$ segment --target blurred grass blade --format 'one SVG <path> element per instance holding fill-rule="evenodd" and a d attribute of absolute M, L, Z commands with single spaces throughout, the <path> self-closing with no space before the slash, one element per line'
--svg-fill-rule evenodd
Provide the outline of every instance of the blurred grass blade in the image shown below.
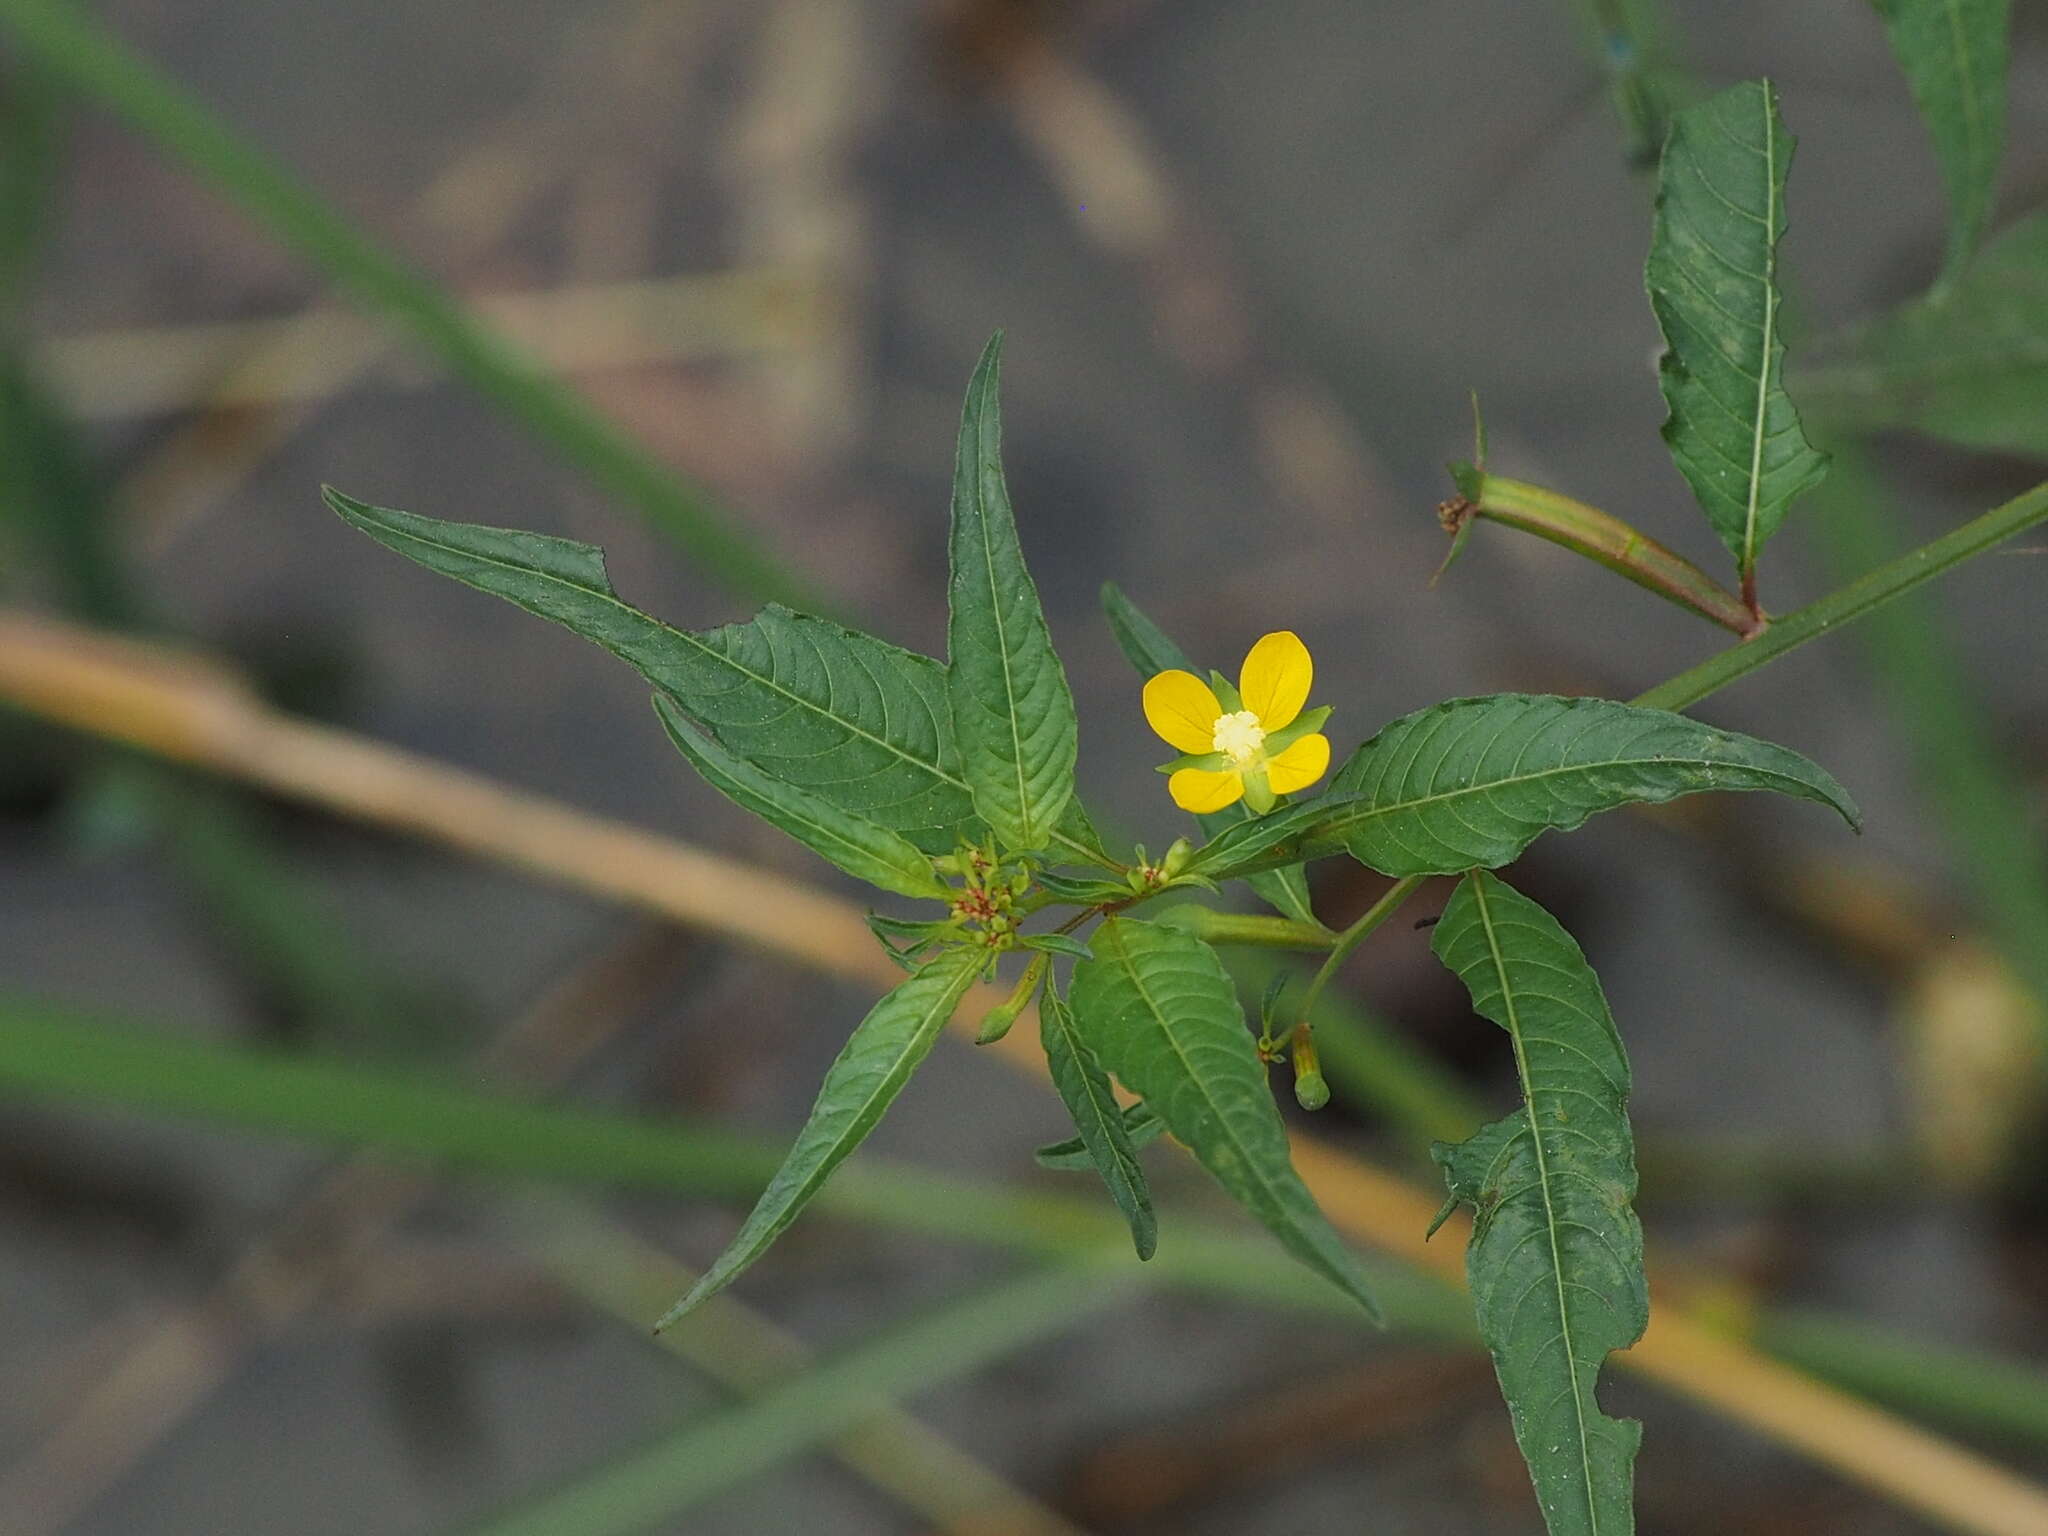
<path fill-rule="evenodd" d="M 1918 761 L 1919 777 L 1937 810 L 1972 900 L 2008 966 L 2037 999 L 2048 1005 L 2048 866 L 2040 824 L 2023 785 L 1998 746 L 1980 694 L 1929 602 L 1896 602 L 1871 615 L 1861 631 L 1881 704 L 1892 712 Z M 1814 534 L 1837 580 L 1880 561 L 1903 541 L 1897 502 L 1860 448 L 1845 444 L 1838 452 L 1842 479 L 1815 498 Z"/>
<path fill-rule="evenodd" d="M 1626 1109 L 1630 1072 L 1598 981 L 1577 945 L 1543 909 L 1487 873 L 1476 871 L 1459 884 L 1436 929 L 1432 948 L 1469 990 L 1475 1010 L 1504 1028 L 1512 1043 L 1524 1108 L 1458 1144 L 1433 1148 L 1453 1195 L 1475 1211 L 1466 1264 L 1480 1324 L 1551 1536 L 1625 1536 L 1633 1530 L 1633 1466 L 1642 1426 L 1600 1413 L 1595 1382 L 1608 1354 L 1636 1342 L 1649 1321 L 1640 1224 L 1630 1206 L 1637 1184 Z"/>
<path fill-rule="evenodd" d="M 442 288 L 394 258 L 160 71 L 67 0 L 0 0 L 0 29 L 52 75 L 115 112 L 166 154 L 178 157 L 307 259 L 387 318 L 531 433 L 678 543 L 711 576 L 738 596 L 804 602 L 805 588 L 697 489 L 689 486 L 566 383 L 552 376 L 472 316 Z"/>
<path fill-rule="evenodd" d="M 180 1040 L 57 1005 L 0 994 L 0 1098 L 81 1103 L 199 1120 L 224 1131 L 266 1133 L 426 1160 L 489 1174 L 748 1202 L 758 1196 L 787 1149 L 756 1137 L 565 1107 L 534 1106 L 414 1075 L 286 1054 Z M 840 1217 L 940 1239 L 1051 1257 L 1087 1256 L 1126 1243 L 1122 1220 L 1094 1199 L 1018 1191 L 866 1158 L 843 1166 L 813 1205 Z M 1360 1313 L 1308 1272 L 1273 1263 L 1264 1243 L 1192 1218 L 1148 1270 L 1155 1277 L 1351 1323 Z M 1384 1261 L 1363 1261 L 1400 1321 L 1445 1337 L 1469 1337 L 1469 1315 L 1451 1290 Z"/>
<path fill-rule="evenodd" d="M 1041 1038 L 1053 1084 L 1074 1120 L 1083 1149 L 1130 1225 L 1134 1248 L 1140 1261 L 1152 1259 L 1157 1243 L 1157 1223 L 1146 1178 L 1136 1154 L 1137 1144 L 1124 1111 L 1119 1107 L 1110 1082 L 1091 1048 L 1081 1037 L 1072 1014 L 1054 986 L 1048 984 L 1039 1001 Z M 1159 1122 L 1141 1106 L 1135 1106 L 1142 1114 L 1141 1126 Z M 1042 1166 L 1051 1166 L 1043 1152 L 1037 1157 Z"/>
<path fill-rule="evenodd" d="M 1100 925 L 1092 940 L 1095 959 L 1076 965 L 1068 998 L 1082 1037 L 1124 1087 L 1141 1097 L 1212 1175 L 1300 1261 L 1323 1276 L 1376 1317 L 1378 1310 L 1355 1257 L 1336 1233 L 1293 1167 L 1289 1140 L 1232 983 L 1210 946 L 1174 928 L 1113 916 Z"/>
<path fill-rule="evenodd" d="M 946 1383 L 1043 1338 L 1050 1337 L 1127 1298 L 1149 1272 L 1126 1262 L 1097 1259 L 1034 1271 L 927 1311 L 745 1405 L 716 1412 L 523 1508 L 473 1528 L 469 1536 L 627 1536 L 654 1528 L 677 1529 L 678 1518 L 712 1496 L 759 1476 L 863 1421 L 880 1403 Z"/>
<path fill-rule="evenodd" d="M 2048 457 L 2048 271 L 2048 213 L 2036 213 L 2001 233 L 1968 269 L 1948 284 L 1941 296 L 1906 303 L 1829 347 L 1831 359 L 1797 376 L 1801 395 L 1824 428 L 1860 431 L 1907 429 L 1971 448 Z"/>
<path fill-rule="evenodd" d="M 1945 287 L 1963 271 L 1991 216 L 2005 139 L 2009 17 L 2009 0 L 1873 0 L 1885 23 L 1889 39 L 1933 142 L 1951 208 L 1946 253 L 1939 287 Z"/>
<path fill-rule="evenodd" d="M 959 432 L 949 542 L 948 694 L 976 809 L 1007 848 L 1023 851 L 1048 847 L 1073 795 L 1077 744 L 1076 713 L 1065 671 L 1053 647 L 1035 584 L 1024 561 L 1001 464 L 999 380 L 1002 333 L 989 340 L 968 386 Z"/>
<path fill-rule="evenodd" d="M 1203 669 L 1195 667 L 1181 648 L 1111 581 L 1101 587 L 1101 600 L 1105 615 L 1120 649 L 1144 680 L 1168 670 L 1185 670 L 1201 677 Z M 1322 928 L 1314 913 L 1304 869 L 1296 864 L 1252 874 L 1247 881 L 1257 896 L 1285 916 Z M 1194 817 L 1211 839 L 1227 829 L 1253 819 L 1251 811 L 1241 801 L 1219 812 Z"/>
<path fill-rule="evenodd" d="M 828 1071 L 805 1124 L 783 1162 L 731 1243 L 698 1281 L 655 1325 L 657 1332 L 671 1326 L 730 1283 L 762 1255 L 820 1191 L 835 1169 L 872 1131 L 929 1052 L 980 971 L 984 956 L 980 950 L 962 948 L 946 952 L 881 998 L 859 1024 Z"/>
<path fill-rule="evenodd" d="M 654 708 L 672 742 L 706 780 L 741 807 L 782 829 L 843 871 L 881 889 L 913 897 L 947 899 L 949 891 L 937 878 L 930 858 L 898 833 L 845 811 L 821 797 L 766 774 L 696 727 L 666 694 L 653 695 Z"/>
<path fill-rule="evenodd" d="M 1674 459 L 1736 563 L 1749 599 L 1758 555 L 1794 498 L 1825 474 L 1827 459 L 1810 446 L 1780 379 L 1784 349 L 1777 269 L 1779 241 L 1785 228 L 1784 188 L 1793 142 L 1778 113 L 1774 86 L 1752 80 L 1677 113 L 1663 155 L 1646 283 L 1666 343 L 1659 378 L 1670 413 L 1662 431 Z"/>

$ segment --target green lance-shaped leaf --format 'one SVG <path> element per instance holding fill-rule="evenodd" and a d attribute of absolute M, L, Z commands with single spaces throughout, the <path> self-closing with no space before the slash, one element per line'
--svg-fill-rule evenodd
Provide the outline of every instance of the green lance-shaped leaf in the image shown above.
<path fill-rule="evenodd" d="M 771 605 L 750 622 L 698 633 L 677 630 L 623 603 L 609 583 L 601 549 L 583 543 L 519 531 L 448 522 L 396 510 L 372 507 L 329 489 L 326 502 L 350 524 L 423 566 L 500 597 L 597 643 L 629 663 L 732 751 L 767 774 L 894 831 L 929 853 L 946 853 L 979 830 L 954 735 L 943 667 L 935 661 L 825 621 Z"/>
<path fill-rule="evenodd" d="M 1047 847 L 1072 797 L 1077 738 L 1075 708 L 1064 670 L 1053 648 L 1036 588 L 1023 559 L 1000 461 L 999 369 L 1002 337 L 998 332 L 989 342 L 970 382 L 961 421 L 953 495 L 950 546 L 948 689 L 976 810 L 1006 845 L 1019 851 Z"/>
<path fill-rule="evenodd" d="M 745 809 L 785 831 L 842 870 L 876 887 L 908 896 L 947 900 L 949 891 L 936 876 L 930 858 L 899 833 L 848 812 L 823 797 L 770 776 L 744 758 L 730 752 L 692 723 L 671 697 L 657 692 L 653 697 L 656 711 L 673 744 L 712 786 Z"/>
<path fill-rule="evenodd" d="M 1662 432 L 1682 473 L 1748 582 L 1761 546 L 1779 526 L 1791 501 L 1825 474 L 1827 459 L 1807 442 L 1795 407 L 1781 384 L 1783 344 L 1777 276 L 1778 243 L 1785 227 L 1784 186 L 1793 143 L 1778 114 L 1773 86 L 1749 81 L 1676 114 L 1662 162 L 1646 281 L 1666 344 L 1659 375 L 1669 414 Z"/>
<path fill-rule="evenodd" d="M 1510 1034 L 1524 1104 L 1522 1110 L 1457 1144 L 1433 1148 L 1453 1195 L 1476 1213 L 1466 1264 L 1481 1334 L 1493 1361 L 1551 1536 L 1624 1536 L 1633 1529 L 1632 1478 L 1641 1425 L 1603 1416 L 1594 1394 L 1604 1357 L 1640 1338 L 1649 1318 L 1640 1226 L 1630 1204 L 1637 1184 L 1626 1106 L 1630 1071 L 1598 981 L 1575 942 L 1543 909 L 1487 873 L 1474 872 L 1458 886 L 1434 932 L 1433 949 L 1470 991 L 1475 1009 Z"/>
<path fill-rule="evenodd" d="M 1259 855 L 1264 858 L 1311 856 L 1344 847 L 1368 867 L 1392 876 L 1455 873 L 1509 863 L 1545 830 L 1575 828 L 1597 812 L 1704 791 L 1769 790 L 1830 805 L 1855 827 L 1858 813 L 1846 791 L 1826 772 L 1791 750 L 1674 714 L 1600 699 L 1503 694 L 1447 701 L 1396 720 L 1356 750 L 1333 777 L 1327 816 L 1316 822 L 1302 806 L 1302 838 Z M 1236 870 L 1203 868 L 1213 879 Z"/>
<path fill-rule="evenodd" d="M 1178 644 L 1133 603 L 1114 582 L 1103 584 L 1100 601 L 1119 647 L 1143 679 L 1168 670 L 1185 670 L 1201 675 Z M 1298 864 L 1262 870 L 1247 880 L 1257 895 L 1282 914 L 1301 922 L 1320 925 L 1314 914 L 1304 870 Z M 1195 820 L 1212 842 L 1234 828 L 1258 822 L 1242 800 L 1218 812 L 1195 816 Z"/>
<path fill-rule="evenodd" d="M 1039 1004 L 1041 1037 L 1053 1083 L 1074 1120 L 1083 1149 L 1127 1219 L 1138 1259 L 1149 1260 L 1157 1247 L 1157 1224 L 1148 1186 L 1122 1108 L 1118 1105 L 1109 1079 L 1088 1043 L 1082 1038 L 1073 1015 L 1054 987 L 1047 985 Z"/>
<path fill-rule="evenodd" d="M 1802 396 L 1829 426 L 1859 431 L 1905 428 L 1973 448 L 2048 457 L 2048 254 L 2048 214 L 2036 214 L 2008 228 L 1936 299 L 1921 299 L 1894 310 L 1832 347 L 1830 360 L 1799 378 Z"/>
<path fill-rule="evenodd" d="M 1942 284 L 1952 281 L 1967 263 L 1990 218 L 2005 139 L 2009 19 L 2009 0 L 1875 0 L 1893 48 L 1933 142 L 1951 209 Z"/>
<path fill-rule="evenodd" d="M 1035 1151 L 1034 1159 L 1039 1166 L 1054 1171 L 1096 1171 L 1097 1163 L 1083 1140 L 1077 1136 L 1042 1146 Z M 1132 1150 L 1141 1150 L 1165 1133 L 1165 1126 L 1141 1100 L 1125 1106 L 1122 1112 L 1123 1129 Z"/>
<path fill-rule="evenodd" d="M 1110 918 L 1091 937 L 1095 959 L 1076 965 L 1069 1000 L 1081 1034 L 1110 1073 L 1141 1098 L 1214 1177 L 1295 1255 L 1377 1316 L 1362 1273 L 1292 1167 L 1287 1136 L 1231 981 L 1210 946 L 1179 930 L 1125 918 Z"/>
<path fill-rule="evenodd" d="M 878 1001 L 851 1036 L 828 1071 L 806 1123 L 784 1161 L 727 1249 L 656 1325 L 657 1331 L 668 1327 L 731 1282 L 766 1251 L 824 1185 L 833 1171 L 869 1134 L 926 1056 L 981 968 L 981 953 L 957 948 L 930 962 Z"/>

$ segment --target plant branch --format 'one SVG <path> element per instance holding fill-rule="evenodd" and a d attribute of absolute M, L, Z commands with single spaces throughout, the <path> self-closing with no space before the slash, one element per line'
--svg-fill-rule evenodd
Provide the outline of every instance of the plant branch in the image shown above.
<path fill-rule="evenodd" d="M 1331 978 L 1362 942 L 1394 913 L 1421 884 L 1425 876 L 1408 876 L 1392 885 L 1353 923 L 1339 934 L 1327 957 L 1312 979 L 1296 1013 L 1302 1029 L 1309 1028 L 1318 1001 Z"/>
<path fill-rule="evenodd" d="M 1936 539 L 1890 561 L 1835 592 L 1772 621 L 1770 628 L 1755 638 L 1719 654 L 1633 699 L 1636 705 L 1680 711 L 1790 651 L 1854 621 L 2001 542 L 2048 519 L 2048 483 L 2043 483 Z"/>

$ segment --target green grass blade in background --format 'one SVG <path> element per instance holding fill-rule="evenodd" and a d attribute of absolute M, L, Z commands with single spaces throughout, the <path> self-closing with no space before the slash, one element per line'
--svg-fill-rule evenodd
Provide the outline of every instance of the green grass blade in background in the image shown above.
<path fill-rule="evenodd" d="M 681 1529 L 670 1522 L 705 1499 L 759 1475 L 871 1415 L 878 1404 L 941 1384 L 1049 1336 L 1129 1297 L 1150 1273 L 1132 1264 L 1098 1259 L 1033 1271 L 927 1311 L 745 1405 L 716 1412 L 652 1446 L 629 1455 L 517 1511 L 471 1529 L 468 1536 L 628 1536 L 653 1529 Z"/>
<path fill-rule="evenodd" d="M 943 668 L 935 661 L 838 625 L 772 605 L 750 622 L 701 633 L 675 629 L 623 603 L 609 583 L 601 550 L 586 543 L 372 507 L 329 489 L 329 506 L 359 530 L 415 562 L 558 623 L 617 655 L 714 733 L 720 743 L 775 778 L 831 799 L 840 808 L 898 832 L 928 853 L 947 853 L 975 829 L 970 795 L 954 739 Z"/>
<path fill-rule="evenodd" d="M 1891 712 L 1917 760 L 1918 775 L 1940 818 L 1970 900 L 2007 964 L 2035 996 L 2048 1004 L 2048 849 L 2025 787 L 1996 741 L 1976 688 L 1931 604 L 1924 600 L 1892 603 L 1869 615 L 1858 636 L 1869 658 L 1878 702 Z M 1902 544 L 1902 520 L 1895 498 L 1860 447 L 1839 447 L 1840 479 L 1814 499 L 1813 535 L 1837 581 L 1874 565 Z"/>
<path fill-rule="evenodd" d="M 1178 645 L 1127 597 L 1116 583 L 1108 582 L 1100 590 L 1105 615 L 1120 649 L 1142 678 L 1148 679 L 1165 670 L 1184 670 L 1202 676 Z M 1255 894 L 1280 913 L 1301 922 L 1321 926 L 1314 913 L 1304 869 L 1298 863 L 1249 875 L 1248 881 Z M 1212 840 L 1224 831 L 1254 819 L 1251 810 L 1240 801 L 1222 811 L 1194 817 L 1198 824 Z"/>
<path fill-rule="evenodd" d="M 2009 18 L 2009 0 L 1874 0 L 1901 68 L 1933 142 L 1950 206 L 1947 246 L 1940 284 L 1944 288 L 1964 270 L 1990 219 L 2005 141 Z"/>
<path fill-rule="evenodd" d="M 1123 1110 L 1119 1106 L 1109 1080 L 1091 1048 L 1080 1035 L 1072 1013 L 1053 985 L 1046 985 L 1039 1002 L 1041 1038 L 1053 1084 L 1075 1122 L 1082 1148 L 1129 1223 L 1137 1258 L 1149 1261 L 1157 1248 L 1157 1224 L 1149 1189 Z M 1149 1110 L 1143 1110 L 1146 1124 L 1160 1124 Z M 1042 1151 L 1038 1159 L 1042 1166 L 1051 1166 Z"/>
<path fill-rule="evenodd" d="M 1331 796 L 1344 796 L 1306 836 L 1314 846 L 1341 844 L 1363 863 L 1390 876 L 1459 872 L 1509 863 L 1545 830 L 1569 830 L 1602 811 L 1705 791 L 1769 790 L 1829 805 L 1854 827 L 1858 815 L 1847 793 L 1831 776 L 1794 751 L 1672 714 L 1601 699 L 1506 694 L 1448 701 L 1396 720 L 1356 750 L 1332 779 Z M 1203 871 L 1215 879 L 1231 870 L 1227 862 Z"/>
<path fill-rule="evenodd" d="M 573 389 L 472 316 L 442 288 L 400 262 L 151 64 L 67 0 L 0 0 L 0 31 L 56 78 L 121 116 L 163 152 L 182 161 L 312 263 L 386 318 L 605 490 L 631 505 L 687 552 L 709 576 L 739 596 L 804 603 L 806 589 L 695 487 L 691 487 Z"/>
<path fill-rule="evenodd" d="M 1125 918 L 1109 918 L 1091 938 L 1095 959 L 1075 966 L 1069 1000 L 1082 1035 L 1104 1065 L 1127 1089 L 1141 1097 L 1222 1186 L 1275 1235 L 1286 1249 L 1377 1316 L 1377 1308 L 1361 1270 L 1293 1169 L 1287 1135 L 1231 980 L 1213 950 L 1197 938 L 1168 927 Z"/>
<path fill-rule="evenodd" d="M 999 331 L 987 344 L 968 386 L 959 432 L 949 543 L 948 687 L 956 729 L 976 808 L 1007 848 L 1023 851 L 1048 847 L 1073 794 L 1078 737 L 1074 701 L 1023 555 L 1002 469 L 999 382 L 1002 336 Z"/>
<path fill-rule="evenodd" d="M 1827 459 L 1809 444 L 1780 378 L 1784 348 L 1777 266 L 1779 241 L 1785 227 L 1784 187 L 1793 144 L 1778 113 L 1774 88 L 1766 81 L 1740 84 L 1676 115 L 1662 161 L 1646 283 L 1666 345 L 1659 378 L 1670 413 L 1662 431 L 1675 461 L 1749 587 L 1760 548 L 1782 521 L 1792 500 L 1824 475 Z"/>
<path fill-rule="evenodd" d="M 1524 1105 L 1459 1145 L 1435 1148 L 1452 1193 L 1475 1211 L 1466 1264 L 1483 1340 L 1494 1358 L 1502 1389 L 1551 1536 L 1625 1536 L 1633 1530 L 1633 1462 L 1642 1431 L 1638 1422 L 1606 1418 L 1595 1399 L 1595 1382 L 1607 1355 L 1639 1339 L 1649 1319 L 1641 1230 L 1630 1204 L 1637 1184 L 1625 1107 L 1630 1073 L 1598 981 L 1571 937 L 1540 907 L 1490 875 L 1476 871 L 1459 885 L 1434 932 L 1433 950 L 1466 985 L 1476 1010 L 1510 1035 Z"/>
<path fill-rule="evenodd" d="M 840 1164 L 874 1128 L 927 1055 L 981 969 L 982 952 L 963 948 L 946 952 L 885 995 L 869 1010 L 829 1069 L 810 1114 L 786 1158 L 732 1242 L 693 1287 L 656 1325 L 657 1331 L 674 1324 L 748 1268 L 802 1212 Z"/>
<path fill-rule="evenodd" d="M 2048 214 L 2036 213 L 2001 233 L 1937 299 L 1915 300 L 1873 321 L 1831 348 L 1831 359 L 1797 376 L 1800 392 L 1824 430 L 1908 429 L 1967 447 L 2048 457 L 2048 271 Z"/>
<path fill-rule="evenodd" d="M 766 774 L 696 727 L 666 694 L 653 694 L 654 707 L 671 741 L 706 780 L 741 807 L 785 831 L 843 871 L 882 889 L 913 897 L 947 899 L 949 891 L 937 878 L 930 858 L 896 832 L 843 810 L 828 800 Z"/>

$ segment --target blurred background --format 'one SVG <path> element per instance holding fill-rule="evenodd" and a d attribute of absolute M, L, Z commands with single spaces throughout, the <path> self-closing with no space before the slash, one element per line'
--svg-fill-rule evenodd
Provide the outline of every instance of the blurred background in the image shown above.
<path fill-rule="evenodd" d="M 664 741 L 635 676 L 589 645 L 381 551 L 321 508 L 323 480 L 372 502 L 601 542 L 627 599 L 691 628 L 791 595 L 921 651 L 943 652 L 945 514 L 960 390 L 989 331 L 1006 327 L 1005 453 L 1023 538 L 1082 709 L 1082 788 L 1102 823 L 1159 848 L 1183 830 L 1095 594 L 1114 578 L 1205 664 L 1229 667 L 1269 628 L 1305 636 L 1340 753 L 1394 715 L 1452 694 L 1518 689 L 1631 696 L 1720 647 L 1718 633 L 1563 551 L 1488 525 L 1435 588 L 1444 459 L 1467 453 L 1476 390 L 1497 469 L 1603 506 L 1720 572 L 1722 559 L 1658 437 L 1657 333 L 1640 280 L 1662 102 L 1766 72 L 1800 141 L 1790 181 L 1793 358 L 1923 290 L 1939 264 L 1945 210 L 1932 152 L 1877 21 L 1858 0 L 1619 3 L 1062 0 L 529 0 L 420 7 L 113 0 L 98 16 L 161 80 L 123 68 L 44 0 L 0 2 L 5 331 L 0 566 L 9 611 L 176 639 L 283 711 L 822 885 L 837 876 L 697 783 Z M 873 991 L 491 861 L 67 728 L 62 646 L 18 655 L 0 738 L 0 1522 L 8 1536 L 505 1531 L 1527 1534 L 1541 1527 L 1489 1368 L 1434 1289 L 1389 1269 L 1397 1327 L 1378 1335 L 1333 1312 L 1184 1165 L 1156 1153 L 1164 1244 L 1222 1242 L 1228 1277 L 1047 1269 L 1070 1205 L 1108 1207 L 1092 1183 L 1032 1164 L 1065 1120 L 1043 1090 L 949 1040 L 870 1142 L 863 1206 L 814 1213 L 669 1351 L 644 1326 L 723 1242 Z M 1644 1218 L 1669 1287 L 1751 1341 L 2035 1476 L 2048 1478 L 2048 1124 L 2038 1091 L 2048 933 L 2043 548 L 2021 540 L 1854 633 L 1800 651 L 1700 711 L 1804 751 L 1850 785 L 1867 817 L 1859 840 L 1814 807 L 1727 796 L 1542 839 L 1512 877 L 1571 928 L 1600 972 L 1633 1057 Z M 1321 1132 L 1432 1187 L 1426 1146 L 1513 1102 L 1506 1045 L 1404 922 L 1381 931 L 1346 971 Z M 1932 1527 L 1776 1444 L 1610 1369 L 1602 1401 L 1647 1423 L 1638 1483 L 1645 1532 L 1911 1533 Z M 1893 434 L 1839 441 L 1836 487 L 1800 504 L 1766 564 L 1763 601 L 1782 611 L 2032 485 L 2039 458 Z M 2048 24 L 2017 6 L 2003 213 L 2017 221 L 2048 196 Z M 379 277 L 379 249 L 433 277 L 613 425 L 580 415 L 403 279 Z M 405 1152 L 482 1097 L 533 1116 L 477 1123 L 466 1171 Z M 1356 916 L 1380 882 L 1335 860 L 1314 873 L 1325 918 Z M 900 1405 L 839 1428 L 884 1376 Z"/>

